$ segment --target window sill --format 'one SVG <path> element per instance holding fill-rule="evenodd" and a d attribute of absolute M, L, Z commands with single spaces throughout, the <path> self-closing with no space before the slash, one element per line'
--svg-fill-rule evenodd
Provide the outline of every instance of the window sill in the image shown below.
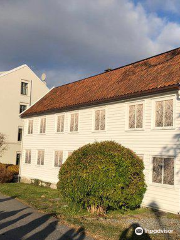
<path fill-rule="evenodd" d="M 141 129 L 127 129 L 124 131 L 128 132 L 135 131 L 136 132 L 141 131 L 139 132 L 144 131 L 146 130 L 143 128 Z"/>
<path fill-rule="evenodd" d="M 38 133 L 38 135 L 46 135 L 46 133 Z"/>
<path fill-rule="evenodd" d="M 92 133 L 103 133 L 104 131 L 104 133 L 108 131 L 105 130 L 93 130 Z"/>
<path fill-rule="evenodd" d="M 62 167 L 56 167 L 54 166 L 50 169 L 54 169 L 60 171 L 58 170 Z"/>
<path fill-rule="evenodd" d="M 154 128 L 150 129 L 153 131 L 162 130 L 175 130 L 177 128 L 173 127 L 158 127 L 160 128 L 156 127 L 158 128 Z"/>
<path fill-rule="evenodd" d="M 78 134 L 80 132 L 78 131 L 75 131 L 71 132 L 67 132 L 70 134 Z"/>
<path fill-rule="evenodd" d="M 65 134 L 65 132 L 57 132 L 56 130 L 55 134 Z"/>
<path fill-rule="evenodd" d="M 164 188 L 169 189 L 174 189 L 175 187 L 175 185 L 171 185 L 158 183 L 152 183 L 150 184 L 149 185 L 149 186 L 156 187 Z"/>

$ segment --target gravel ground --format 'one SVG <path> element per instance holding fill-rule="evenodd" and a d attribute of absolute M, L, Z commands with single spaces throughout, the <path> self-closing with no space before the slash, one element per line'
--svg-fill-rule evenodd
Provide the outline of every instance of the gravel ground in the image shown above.
<path fill-rule="evenodd" d="M 128 229 L 134 231 L 136 227 L 140 226 L 141 227 L 145 230 L 145 229 L 150 230 L 160 230 L 158 229 L 165 230 L 163 229 L 169 230 L 173 230 L 173 232 L 171 233 L 166 233 L 158 234 L 160 233 L 153 234 L 149 234 L 149 237 L 141 239 L 157 239 L 180 240 L 180 217 L 177 215 L 172 215 L 170 216 L 166 213 L 161 212 L 157 211 L 153 211 L 153 213 L 145 213 L 133 215 L 132 216 L 128 215 L 123 215 L 119 218 L 117 219 L 109 218 L 103 219 L 105 218 L 94 218 L 94 220 L 97 220 L 102 222 L 105 224 L 109 224 L 117 226 L 121 226 L 126 230 Z M 92 218 L 87 218 L 87 221 L 90 220 L 92 221 Z M 135 238 L 127 238 L 132 240 Z M 125 238 L 121 238 L 125 240 L 127 239 Z"/>

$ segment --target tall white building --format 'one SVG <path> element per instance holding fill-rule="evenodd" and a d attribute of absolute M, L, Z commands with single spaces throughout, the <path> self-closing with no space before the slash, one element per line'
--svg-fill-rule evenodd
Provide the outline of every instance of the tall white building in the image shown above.
<path fill-rule="evenodd" d="M 25 110 L 38 100 L 48 92 L 48 88 L 45 83 L 41 81 L 33 71 L 26 65 L 22 65 L 9 71 L 4 72 L 0 72 L 0 133 L 4 133 L 6 140 L 6 149 L 0 156 L 0 162 L 5 163 L 14 164 L 18 164 L 20 160 L 21 156 L 21 145 L 23 126 L 23 121 L 18 115 Z"/>

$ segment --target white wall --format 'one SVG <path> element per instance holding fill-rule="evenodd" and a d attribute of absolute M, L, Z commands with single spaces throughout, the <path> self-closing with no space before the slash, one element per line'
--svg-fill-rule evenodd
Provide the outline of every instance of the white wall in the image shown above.
<path fill-rule="evenodd" d="M 69 126 L 68 121 L 70 112 L 65 113 L 65 133 L 56 133 L 55 129 L 56 125 L 56 114 L 45 115 L 47 120 L 46 130 L 46 134 L 38 134 L 39 124 L 39 117 L 33 117 L 34 123 L 34 131 L 33 135 L 27 135 L 27 119 L 25 119 L 25 128 L 23 146 L 23 157 L 26 149 L 31 149 L 32 153 L 32 160 L 31 164 L 25 164 L 23 159 L 21 167 L 21 176 L 28 178 L 36 178 L 54 183 L 58 182 L 58 175 L 59 169 L 52 166 L 54 162 L 53 155 L 55 150 L 64 150 L 64 161 L 67 157 L 68 151 L 75 150 L 83 145 L 97 141 L 110 140 L 114 140 L 122 145 L 131 149 L 140 155 L 143 155 L 145 168 L 145 176 L 148 187 L 143 203 L 145 205 L 153 205 L 157 204 L 161 209 L 177 213 L 180 209 L 180 158 L 179 154 L 180 148 L 180 130 L 179 132 L 180 122 L 179 114 L 180 112 L 180 101 L 175 92 L 164 95 L 154 96 L 146 98 L 138 99 L 144 102 L 144 130 L 129 130 L 126 128 L 127 124 L 127 113 L 128 103 L 133 102 L 133 100 L 124 102 L 123 101 L 105 105 L 106 113 L 106 131 L 96 132 L 93 129 L 93 117 L 94 109 L 98 108 L 103 106 L 85 108 L 79 110 L 79 129 L 78 133 L 69 133 Z M 173 97 L 175 102 L 174 111 L 175 126 L 171 129 L 158 130 L 153 128 L 153 104 L 155 99 L 167 97 Z M 175 186 L 156 184 L 152 184 L 152 156 L 173 156 L 175 160 Z M 44 166 L 37 166 L 37 149 L 45 149 L 45 162 Z"/>
<path fill-rule="evenodd" d="M 25 104 L 29 107 L 31 103 L 31 105 L 41 97 L 47 93 L 48 89 L 46 85 L 41 81 L 29 67 L 23 64 L 23 66 L 8 72 L 4 75 L 0 76 L 0 133 L 3 133 L 5 135 L 7 144 L 7 149 L 0 158 L 0 162 L 7 163 L 16 164 L 16 153 L 21 151 L 21 142 L 18 142 L 18 127 L 23 127 L 23 122 L 21 118 L 20 120 L 19 113 L 20 103 Z M 21 81 L 24 81 L 28 83 L 28 95 L 21 95 Z M 29 95 L 31 90 L 31 96 Z M 32 85 L 32 90 L 31 88 Z"/>

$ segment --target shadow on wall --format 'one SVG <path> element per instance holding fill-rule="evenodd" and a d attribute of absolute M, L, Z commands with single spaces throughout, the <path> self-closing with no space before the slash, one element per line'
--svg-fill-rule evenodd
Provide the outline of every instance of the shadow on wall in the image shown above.
<path fill-rule="evenodd" d="M 150 237 L 151 234 L 146 233 L 142 226 L 138 223 L 132 223 L 128 228 L 123 231 L 119 239 L 120 240 L 146 240 L 155 239 Z M 155 227 L 155 229 L 148 229 L 147 227 L 147 230 L 159 230 L 159 229 L 163 230 L 168 228 L 163 224 L 162 217 L 165 214 L 157 209 L 160 208 L 156 202 L 151 202 L 150 206 L 152 206 L 151 212 L 154 214 L 155 220 L 155 221 L 157 224 Z M 170 240 L 174 238 L 172 237 L 171 237 L 169 233 L 165 233 L 161 233 L 161 235 L 162 239 L 167 240 L 165 239 Z M 141 235 L 137 235 L 136 233 L 136 229 L 139 228 L 143 229 L 143 233 Z M 154 233 L 153 236 L 154 238 Z M 163 234 L 163 237 L 162 235 Z"/>

